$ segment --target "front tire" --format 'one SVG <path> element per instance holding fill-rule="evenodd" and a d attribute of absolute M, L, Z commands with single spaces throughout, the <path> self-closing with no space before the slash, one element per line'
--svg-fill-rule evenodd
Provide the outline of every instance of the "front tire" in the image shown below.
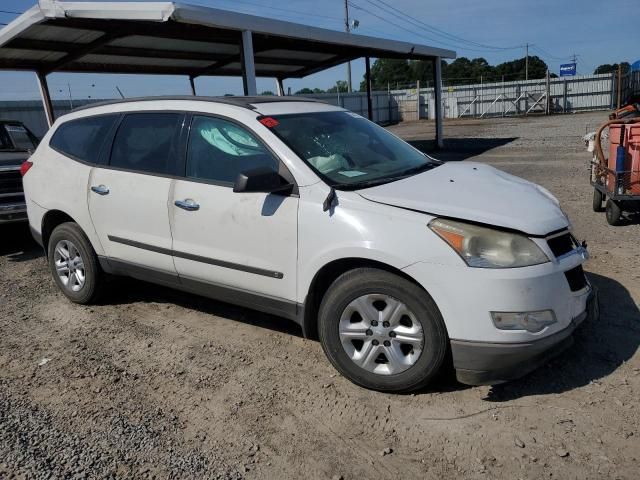
<path fill-rule="evenodd" d="M 438 372 L 444 363 L 448 347 L 448 338 L 443 319 L 436 305 L 427 292 L 411 281 L 387 271 L 371 268 L 360 268 L 345 273 L 336 279 L 323 298 L 319 313 L 319 338 L 326 355 L 337 370 L 355 384 L 370 389 L 389 392 L 406 392 L 423 388 Z"/>
<path fill-rule="evenodd" d="M 622 211 L 619 203 L 608 198 L 606 205 L 606 215 L 607 221 L 610 225 L 614 226 L 618 226 L 622 224 Z"/>
<path fill-rule="evenodd" d="M 48 241 L 48 260 L 50 269 L 55 282 L 65 296 L 75 303 L 84 304 L 89 304 L 96 300 L 103 275 L 95 252 L 88 239 L 80 227 L 75 222 L 69 222 L 58 225 L 53 231 Z"/>

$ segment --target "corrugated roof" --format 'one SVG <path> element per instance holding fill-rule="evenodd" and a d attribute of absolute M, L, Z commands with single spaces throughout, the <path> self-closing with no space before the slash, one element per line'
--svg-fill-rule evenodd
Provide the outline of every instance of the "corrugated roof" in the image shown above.
<path fill-rule="evenodd" d="M 165 2 L 61 2 L 53 0 L 41 0 L 38 4 L 0 30 L 0 69 L 22 70 L 120 73 L 180 74 L 196 77 L 202 75 L 241 75 L 241 32 L 252 30 L 256 76 L 286 78 L 299 78 L 360 57 L 430 59 L 436 57 L 455 58 L 455 52 L 423 45 L 351 34 L 282 21 L 211 8 Z"/>

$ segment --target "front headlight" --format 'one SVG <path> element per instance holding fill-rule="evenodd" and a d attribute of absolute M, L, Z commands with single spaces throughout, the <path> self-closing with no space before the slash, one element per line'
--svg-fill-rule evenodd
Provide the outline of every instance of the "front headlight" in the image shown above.
<path fill-rule="evenodd" d="M 437 218 L 430 222 L 428 226 L 457 252 L 469 266 L 483 268 L 514 268 L 541 264 L 550 261 L 544 252 L 529 238 L 520 234 L 501 231 L 462 222 Z"/>

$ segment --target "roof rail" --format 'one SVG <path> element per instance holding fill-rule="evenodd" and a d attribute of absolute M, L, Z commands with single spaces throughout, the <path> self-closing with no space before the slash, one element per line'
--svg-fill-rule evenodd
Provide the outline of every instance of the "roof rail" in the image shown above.
<path fill-rule="evenodd" d="M 136 97 L 99 102 L 87 104 L 76 108 L 71 111 L 75 112 L 102 106 L 136 102 L 151 101 L 175 100 L 186 101 L 199 101 L 224 104 L 232 105 L 249 109 L 254 110 L 256 104 L 266 103 L 289 102 L 302 102 L 327 103 L 320 100 L 305 97 L 283 96 L 204 96 L 178 95 L 176 96 L 158 96 Z"/>

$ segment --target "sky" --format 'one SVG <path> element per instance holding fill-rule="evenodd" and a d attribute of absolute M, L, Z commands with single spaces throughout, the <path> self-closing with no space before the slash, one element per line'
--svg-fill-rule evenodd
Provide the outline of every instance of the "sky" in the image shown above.
<path fill-rule="evenodd" d="M 558 73 L 560 64 L 569 62 L 572 55 L 577 55 L 577 74 L 590 74 L 599 64 L 626 61 L 631 63 L 640 58 L 640 0 L 492 0 L 382 0 L 407 15 L 393 14 L 378 0 L 350 0 L 350 18 L 359 20 L 359 26 L 353 33 L 418 43 L 455 50 L 458 56 L 483 57 L 492 64 L 523 57 L 526 43 L 530 44 L 529 55 L 538 55 L 549 65 L 552 72 Z M 117 97 L 116 86 L 128 97 L 167 94 L 190 94 L 187 77 L 122 75 L 53 74 L 48 77 L 53 99 L 69 99 L 69 86 L 74 99 Z M 209 6 L 337 30 L 344 30 L 344 0 L 289 0 L 285 2 L 272 0 L 181 0 L 185 3 Z M 39 95 L 34 73 L 0 72 L 0 99 L 37 99 Z M 294 92 L 304 87 L 325 89 L 346 78 L 346 66 L 342 65 L 302 79 L 285 80 L 285 88 Z M 196 80 L 198 95 L 242 94 L 241 78 L 210 77 Z M 0 0 L 0 11 L 21 12 L 34 5 L 36 0 Z M 359 85 L 364 73 L 364 59 L 352 62 L 354 88 Z M 258 79 L 258 91 L 275 90 L 275 79 Z M 17 15 L 0 12 L 0 22 L 9 23 Z M 425 24 L 438 30 L 426 29 Z"/>

